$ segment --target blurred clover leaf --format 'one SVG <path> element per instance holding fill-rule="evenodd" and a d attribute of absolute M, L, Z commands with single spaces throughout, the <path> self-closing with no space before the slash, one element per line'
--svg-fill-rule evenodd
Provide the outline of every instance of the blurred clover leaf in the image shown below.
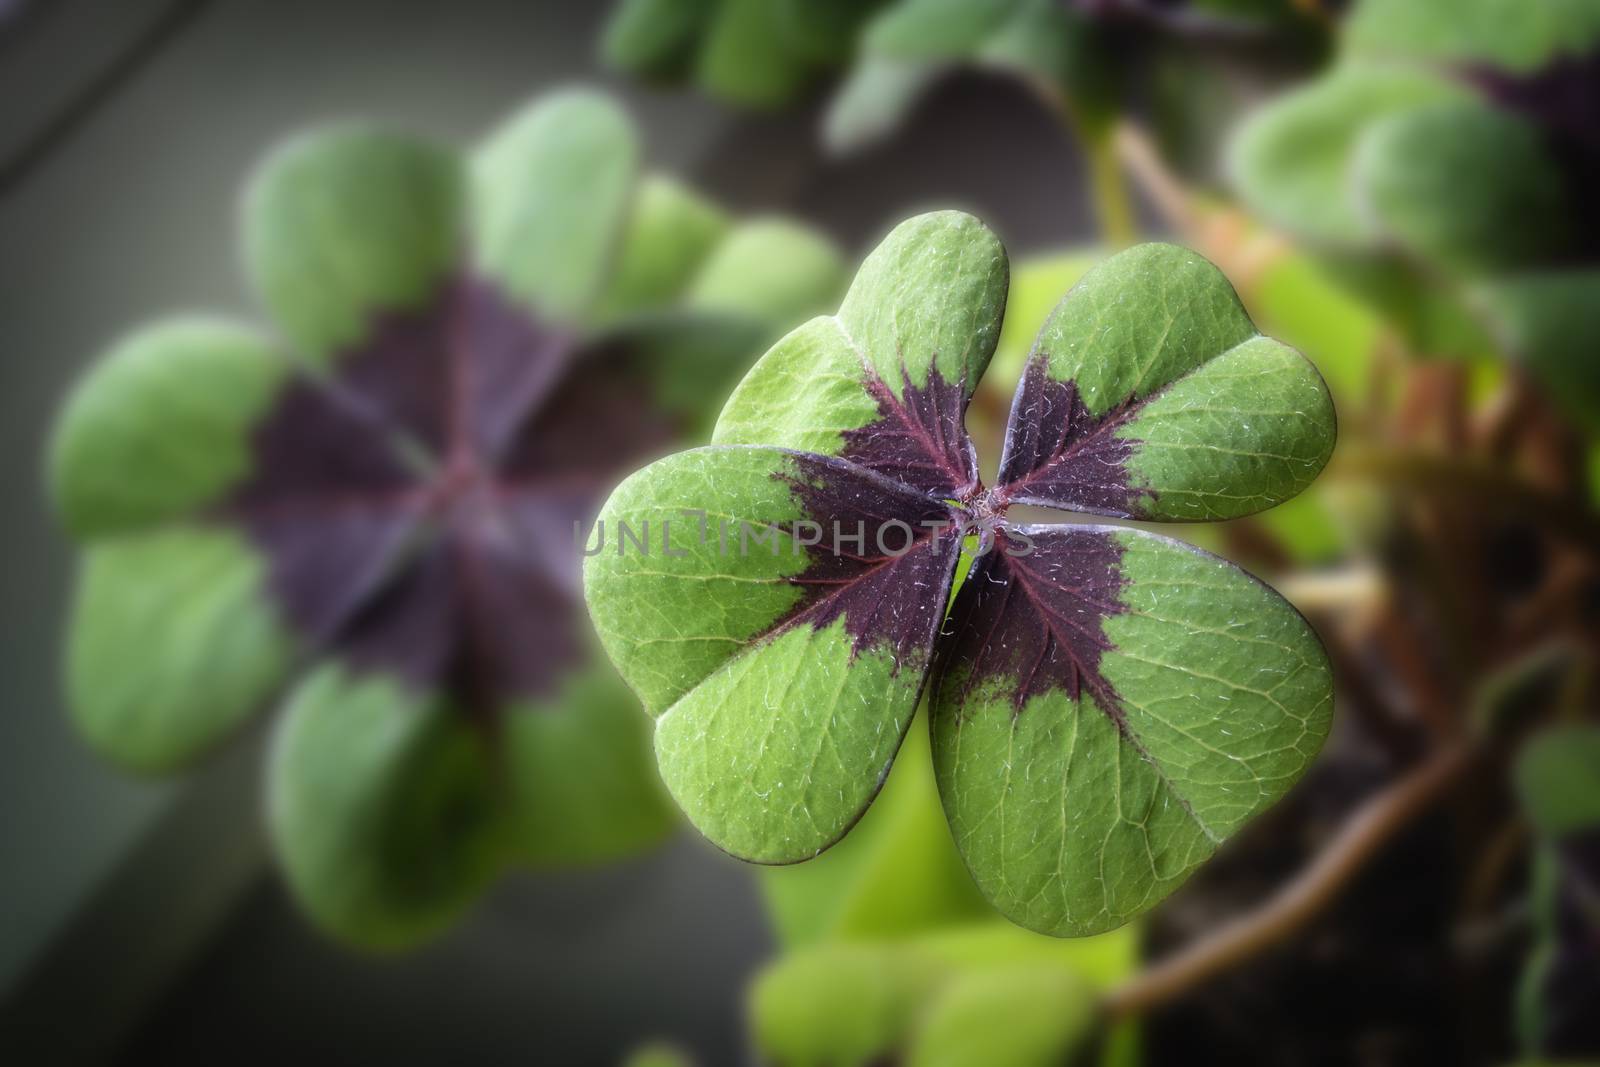
<path fill-rule="evenodd" d="M 600 50 L 609 67 L 656 82 L 689 83 L 737 105 L 773 108 L 795 103 L 827 72 L 845 72 L 821 123 L 822 141 L 835 154 L 861 150 L 893 133 L 936 86 L 963 71 L 979 71 L 1013 79 L 1046 103 L 1080 140 L 1087 159 L 1087 186 L 1107 242 L 1119 248 L 1135 241 L 1134 207 L 1128 197 L 1109 135 L 1116 115 L 1134 101 L 1151 104 L 1130 71 L 1150 69 L 1160 127 L 1169 153 L 1210 168 L 1215 129 L 1240 104 L 1236 78 L 1220 76 L 1196 44 L 1215 42 L 1237 63 L 1239 41 L 1272 38 L 1275 58 L 1320 48 L 1325 18 L 1317 0 L 756 0 L 619 0 L 607 22 Z"/>
<path fill-rule="evenodd" d="M 927 1067 L 981 1063 L 998 1067 L 1041 1067 L 1068 1062 L 1095 1031 L 1095 996 L 1137 967 L 1137 944 L 1130 928 L 1082 941 L 1060 942 L 1031 935 L 1007 925 L 990 922 L 948 928 L 901 940 L 821 945 L 790 954 L 759 975 L 750 993 L 749 1012 L 754 1042 L 764 1061 L 779 1067 L 854 1067 L 891 1062 Z"/>
<path fill-rule="evenodd" d="M 1534 942 L 1519 994 L 1519 1027 L 1526 1056 L 1580 1056 L 1594 1049 L 1596 1034 L 1593 1006 L 1600 995 L 1600 729 L 1590 725 L 1568 725 L 1548 728 L 1530 740 L 1519 754 L 1514 776 L 1522 806 L 1535 833 L 1531 911 L 1534 924 Z"/>
<path fill-rule="evenodd" d="M 847 79 L 830 107 L 824 134 L 835 150 L 857 149 L 892 130 L 931 86 L 959 69 L 981 69 L 1017 77 L 1052 97 L 1071 99 L 1083 119 L 1104 118 L 1115 108 L 1119 79 L 1117 52 L 1126 50 L 1133 30 L 1230 37 L 1308 22 L 1303 5 L 1284 0 L 1182 0 L 1152 4 L 1144 0 L 619 0 L 607 22 L 600 49 L 607 64 L 628 74 L 657 82 L 691 82 L 715 96 L 745 106 L 776 107 L 795 102 L 826 71 L 848 67 Z"/>
<path fill-rule="evenodd" d="M 1241 128 L 1230 152 L 1234 181 L 1246 203 L 1263 218 L 1325 253 L 1351 287 L 1383 310 L 1423 355 L 1499 352 L 1525 361 L 1575 416 L 1600 426 L 1600 364 L 1587 357 L 1600 330 L 1600 219 L 1592 209 L 1592 191 L 1600 175 L 1600 140 L 1593 118 L 1593 101 L 1600 96 L 1600 5 L 1574 0 L 1362 0 L 1342 28 L 1339 60 L 1326 76 L 1269 104 Z"/>
<path fill-rule="evenodd" d="M 1280 0 L 1181 0 L 1159 3 L 1142 0 L 897 0 L 865 26 L 852 68 L 832 104 L 825 125 L 825 140 L 838 152 L 862 148 L 894 129 L 930 88 L 960 69 L 974 69 L 1015 77 L 1059 106 L 1069 108 L 1081 127 L 1091 130 L 1108 122 L 1121 107 L 1126 93 L 1125 69 L 1131 52 L 1157 44 L 1163 37 L 1231 39 L 1302 26 L 1308 21 L 1300 6 Z"/>
<path fill-rule="evenodd" d="M 1328 728 L 1332 692 L 1326 657 L 1308 624 L 1275 593 L 1227 562 L 1150 532 L 1105 525 L 1024 525 L 1006 515 L 1017 504 L 1152 521 L 1209 521 L 1253 513 L 1296 495 L 1317 476 L 1334 446 L 1334 411 L 1320 376 L 1296 351 L 1257 333 L 1221 272 L 1190 250 L 1142 245 L 1098 265 L 1060 303 L 1039 334 L 1015 397 L 997 486 L 984 488 L 962 416 L 996 346 L 1006 294 L 1007 258 L 997 239 L 972 216 L 941 211 L 904 222 L 865 260 L 838 312 L 794 329 L 756 364 L 725 405 L 710 446 L 666 457 L 625 480 L 602 509 L 585 565 L 585 595 L 603 646 L 654 717 L 657 764 L 681 808 L 717 846 L 763 864 L 807 860 L 837 841 L 862 815 L 888 773 L 930 673 L 932 762 L 956 845 L 986 898 L 1014 921 L 1043 932 L 1078 936 L 1114 927 L 1155 904 L 1243 823 L 1281 796 L 1311 762 Z M 953 579 L 968 533 L 977 556 L 946 617 Z"/>
<path fill-rule="evenodd" d="M 243 217 L 248 271 L 282 331 L 283 344 L 242 325 L 197 317 L 156 321 L 116 344 L 75 389 L 55 431 L 50 480 L 63 522 L 85 545 L 69 641 L 69 698 L 80 731 L 106 756 L 137 771 L 166 772 L 190 762 L 267 704 L 285 702 L 267 781 L 272 841 L 297 896 L 325 927 L 359 944 L 404 945 L 444 926 L 505 866 L 586 863 L 621 856 L 659 840 L 672 825 L 630 694 L 596 649 L 578 604 L 580 568 L 572 533 L 618 476 L 711 422 L 703 400 L 784 327 L 834 300 L 844 279 L 838 254 L 824 239 L 780 219 L 735 226 L 720 210 L 667 178 L 639 178 L 636 134 L 607 98 L 572 90 L 550 96 L 514 117 L 467 159 L 404 134 L 349 126 L 304 135 L 273 155 L 253 180 Z M 782 276 L 748 265 L 782 261 Z"/>
<path fill-rule="evenodd" d="M 615 7 L 604 32 L 601 51 L 608 64 L 627 73 L 656 81 L 692 81 L 709 92 L 740 105 L 774 108 L 790 102 L 811 85 L 820 73 L 845 61 L 853 49 L 856 30 L 884 0 L 622 0 Z"/>

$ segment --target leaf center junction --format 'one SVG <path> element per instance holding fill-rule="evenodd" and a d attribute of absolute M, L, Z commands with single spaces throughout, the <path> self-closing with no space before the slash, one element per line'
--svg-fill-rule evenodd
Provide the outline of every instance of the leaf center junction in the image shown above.
<path fill-rule="evenodd" d="M 642 377 L 631 373 L 627 352 L 583 352 L 570 333 L 538 319 L 483 280 L 463 275 L 445 282 L 419 306 L 372 315 L 360 340 L 335 354 L 328 376 L 299 375 L 283 391 L 252 437 L 253 473 L 222 510 L 221 520 L 240 524 L 267 558 L 269 591 L 284 617 L 312 650 L 331 652 L 357 668 L 384 671 L 453 700 L 469 713 L 482 714 L 508 701 L 544 695 L 583 650 L 577 554 L 571 535 L 573 521 L 590 518 L 614 477 L 668 442 L 677 428 L 652 411 Z"/>

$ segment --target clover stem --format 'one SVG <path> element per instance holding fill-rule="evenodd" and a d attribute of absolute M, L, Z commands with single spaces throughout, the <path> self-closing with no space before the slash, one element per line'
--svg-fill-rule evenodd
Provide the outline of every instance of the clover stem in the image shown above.
<path fill-rule="evenodd" d="M 1292 936 L 1320 914 L 1387 844 L 1426 810 L 1459 780 L 1471 763 L 1472 748 L 1463 742 L 1441 748 L 1359 807 L 1313 861 L 1261 907 L 1236 918 L 1169 957 L 1154 964 L 1109 993 L 1102 1006 L 1112 1019 L 1143 1013 L 1181 997 L 1214 976 L 1243 963 Z"/>
<path fill-rule="evenodd" d="M 1103 242 L 1114 250 L 1132 246 L 1138 240 L 1138 233 L 1133 209 L 1121 163 L 1117 153 L 1113 126 L 1078 121 L 1076 125 L 1088 166 L 1091 197 Z"/>
<path fill-rule="evenodd" d="M 1122 118 L 1113 127 L 1110 136 L 1114 149 L 1127 174 L 1157 211 L 1172 228 L 1192 239 L 1200 230 L 1200 213 L 1196 208 L 1194 195 L 1166 165 L 1148 132 L 1134 120 Z"/>
<path fill-rule="evenodd" d="M 1084 114 L 1073 102 L 1070 95 L 1062 86 L 1035 85 L 1039 96 L 1058 116 L 1072 138 L 1082 148 L 1088 171 L 1089 195 L 1102 240 L 1112 252 L 1131 246 L 1138 241 L 1138 228 L 1117 146 L 1116 123 Z"/>

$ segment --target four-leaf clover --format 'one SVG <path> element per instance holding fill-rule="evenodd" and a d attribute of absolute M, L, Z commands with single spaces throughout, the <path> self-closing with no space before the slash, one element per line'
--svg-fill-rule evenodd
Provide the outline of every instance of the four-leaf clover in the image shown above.
<path fill-rule="evenodd" d="M 1318 373 L 1296 351 L 1257 333 L 1221 272 L 1190 250 L 1141 245 L 1101 264 L 1072 290 L 1042 328 L 1016 395 L 996 486 L 984 487 L 962 415 L 996 345 L 1007 287 L 1007 256 L 976 218 L 943 211 L 904 222 L 865 260 L 838 313 L 801 325 L 766 353 L 726 403 L 710 446 L 666 457 L 625 480 L 606 503 L 585 564 L 585 594 L 602 644 L 655 719 L 655 755 L 667 786 L 698 829 L 732 855 L 768 864 L 807 860 L 839 839 L 862 814 L 885 778 L 931 674 L 932 751 L 940 793 L 959 850 L 988 900 L 1017 923 L 1053 934 L 1088 934 L 1120 924 L 1162 898 L 1234 831 L 1284 793 L 1310 763 L 1328 729 L 1332 697 L 1327 658 L 1308 624 L 1272 590 L 1225 561 L 1156 534 L 1108 525 L 1028 525 L 1009 514 L 1019 504 L 1154 521 L 1220 520 L 1265 509 L 1302 491 L 1324 466 L 1334 444 L 1334 410 Z M 978 553 L 946 614 L 963 545 Z"/>
<path fill-rule="evenodd" d="M 579 557 L 571 532 L 623 472 L 673 446 L 698 412 L 686 388 L 747 359 L 779 330 L 833 300 L 844 274 L 829 242 L 777 219 L 734 227 L 716 207 L 663 178 L 639 179 L 637 138 L 625 117 L 607 98 L 574 90 L 550 96 L 515 116 L 468 159 L 407 135 L 360 126 L 305 134 L 276 153 L 255 179 L 245 206 L 246 264 L 285 341 L 214 319 L 170 319 L 138 330 L 95 365 L 66 406 L 53 446 L 52 487 L 66 525 L 87 544 L 69 642 L 70 705 L 83 734 L 111 759 L 143 771 L 167 771 L 195 758 L 268 703 L 286 703 L 267 778 L 272 837 L 293 888 L 319 921 L 350 940 L 391 946 L 440 929 L 506 866 L 603 861 L 658 841 L 675 823 L 654 779 L 633 699 L 593 645 L 579 605 Z"/>

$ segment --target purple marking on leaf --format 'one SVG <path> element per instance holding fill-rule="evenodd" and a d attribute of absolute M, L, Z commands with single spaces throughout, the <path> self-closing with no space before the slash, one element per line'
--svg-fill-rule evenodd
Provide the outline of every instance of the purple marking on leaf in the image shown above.
<path fill-rule="evenodd" d="M 816 530 L 797 527 L 791 531 L 802 540 L 820 539 L 805 548 L 809 565 L 789 581 L 805 590 L 801 600 L 768 631 L 773 634 L 803 622 L 821 630 L 842 618 L 855 655 L 870 650 L 888 650 L 896 669 L 924 669 L 930 660 L 960 548 L 960 539 L 951 532 L 952 512 L 942 502 L 851 463 L 807 453 L 794 453 L 795 472 L 776 475 L 790 486 L 803 511 Z M 780 537 L 780 551 L 793 551 L 792 542 Z"/>
<path fill-rule="evenodd" d="M 472 523 L 443 525 L 423 551 L 372 599 L 341 633 L 338 649 L 355 667 L 391 671 L 420 687 L 445 689 L 468 712 L 480 717 L 506 701 L 549 693 L 560 674 L 582 654 L 580 622 L 570 591 L 554 582 L 546 568 L 528 558 L 528 549 L 488 511 Z"/>
<path fill-rule="evenodd" d="M 972 492 L 977 485 L 976 451 L 963 426 L 967 395 L 963 382 L 947 382 L 936 367 L 931 367 L 926 385 L 918 389 L 903 369 L 900 396 L 870 370 L 864 386 L 877 403 L 878 417 L 872 423 L 843 433 L 845 445 L 840 457 L 938 497 L 961 497 Z"/>
<path fill-rule="evenodd" d="M 422 688 L 440 689 L 472 714 L 483 715 L 504 701 L 547 694 L 582 653 L 578 553 L 571 534 L 573 521 L 589 517 L 611 479 L 663 447 L 679 427 L 651 412 L 645 379 L 628 351 L 575 360 L 569 336 L 539 323 L 483 281 L 462 278 L 443 285 L 425 308 L 377 315 L 368 338 L 339 355 L 331 380 L 300 378 L 287 388 L 253 435 L 253 475 L 235 492 L 219 517 L 243 525 L 268 560 L 268 588 L 286 618 L 309 646 L 338 654 L 359 668 L 388 671 Z"/>
<path fill-rule="evenodd" d="M 464 309 L 464 343 L 469 346 L 472 358 L 461 361 L 467 372 L 464 432 L 471 436 L 471 448 L 491 462 L 500 459 L 517 436 L 528 428 L 530 413 L 550 407 L 551 393 L 564 381 L 569 391 L 575 382 L 592 383 L 596 368 L 564 377 L 569 361 L 577 358 L 572 336 L 537 323 L 527 314 L 508 304 L 498 290 L 484 282 L 464 282 L 457 304 Z"/>
<path fill-rule="evenodd" d="M 415 472 L 386 438 L 383 429 L 342 394 L 333 393 L 318 382 L 303 377 L 295 380 L 280 394 L 273 409 L 252 434 L 253 465 L 249 479 L 234 492 L 231 507 L 254 513 L 266 510 L 291 510 L 311 502 L 321 509 L 336 501 L 382 500 L 405 495 L 415 487 Z"/>
<path fill-rule="evenodd" d="M 292 381 L 252 436 L 253 472 L 221 509 L 221 518 L 242 524 L 269 559 L 268 585 L 290 625 L 311 645 L 327 642 L 362 603 L 378 579 L 386 559 L 411 530 L 424 505 L 424 490 L 414 469 L 397 453 L 384 428 L 342 394 L 308 378 Z"/>
<path fill-rule="evenodd" d="M 553 389 L 509 444 L 500 466 L 509 482 L 536 484 L 586 482 L 596 493 L 596 511 L 602 495 L 628 472 L 665 452 L 680 429 L 679 421 L 653 404 L 647 367 L 626 344 L 607 344 L 577 354 L 572 361 L 573 371 Z"/>
<path fill-rule="evenodd" d="M 313 647 L 328 643 L 386 580 L 416 529 L 417 509 L 407 510 L 397 502 L 391 507 L 332 506 L 320 512 L 266 509 L 248 516 L 245 521 L 254 541 L 269 551 L 269 589 L 286 614 L 288 623 Z"/>
<path fill-rule="evenodd" d="M 538 321 L 485 280 L 467 276 L 446 281 L 426 304 L 419 308 L 382 312 L 374 317 L 368 336 L 336 355 L 333 390 L 356 410 L 425 446 L 436 457 L 466 452 L 483 461 L 493 461 L 563 373 L 574 346 L 568 332 Z"/>
<path fill-rule="evenodd" d="M 1127 463 L 1137 443 L 1116 433 L 1136 415 L 1142 402 L 1129 400 L 1097 418 L 1086 408 L 1075 381 L 1060 381 L 1050 378 L 1042 353 L 1030 359 L 1012 407 L 996 493 L 1005 501 L 1064 508 L 1127 518 L 1136 516 L 1136 503 L 1144 491 L 1131 488 Z"/>
<path fill-rule="evenodd" d="M 1591 152 L 1600 152 L 1600 48 L 1581 55 L 1564 55 L 1538 70 L 1527 73 L 1518 73 L 1482 66 L 1468 68 L 1465 74 L 1490 100 L 1562 138 L 1578 143 Z"/>
<path fill-rule="evenodd" d="M 938 671 L 939 699 L 961 705 L 975 691 L 996 683 L 1019 715 L 1030 698 L 1058 690 L 1077 701 L 1086 691 L 1127 737 L 1120 699 L 1100 668 L 1102 655 L 1113 647 L 1104 630 L 1107 618 L 1125 611 L 1119 594 L 1126 581 L 1121 568 L 1123 550 L 1113 530 L 1080 526 L 1031 526 L 999 530 L 993 549 L 976 560 L 955 601 Z M 953 700 L 947 689 L 960 688 Z"/>

